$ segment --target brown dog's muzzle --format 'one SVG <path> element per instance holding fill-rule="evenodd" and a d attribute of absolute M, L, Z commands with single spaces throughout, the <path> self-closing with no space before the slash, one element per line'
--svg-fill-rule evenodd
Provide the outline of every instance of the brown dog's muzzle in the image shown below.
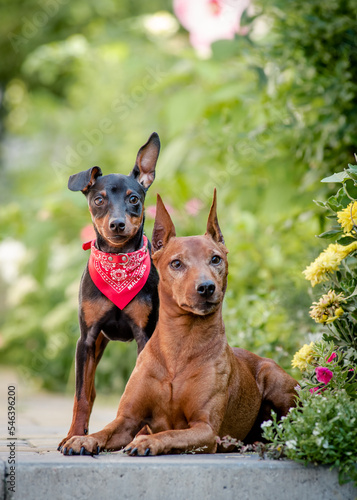
<path fill-rule="evenodd" d="M 208 280 L 201 283 L 197 286 L 197 293 L 202 297 L 206 299 L 210 298 L 214 293 L 216 288 L 215 284 L 212 280 Z"/>

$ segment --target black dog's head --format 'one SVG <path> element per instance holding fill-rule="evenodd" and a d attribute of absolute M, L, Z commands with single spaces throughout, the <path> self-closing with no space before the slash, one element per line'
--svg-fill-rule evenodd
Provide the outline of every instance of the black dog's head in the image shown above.
<path fill-rule="evenodd" d="M 100 237 L 111 247 L 122 247 L 137 234 L 143 223 L 145 194 L 147 190 L 153 182 L 155 177 L 155 169 L 160 149 L 160 141 L 157 133 L 153 133 L 145 145 L 140 148 L 137 155 L 135 166 L 129 175 L 113 174 L 102 176 L 102 170 L 96 166 L 69 177 L 68 188 L 73 191 L 82 191 L 87 198 L 89 208 L 96 233 Z"/>

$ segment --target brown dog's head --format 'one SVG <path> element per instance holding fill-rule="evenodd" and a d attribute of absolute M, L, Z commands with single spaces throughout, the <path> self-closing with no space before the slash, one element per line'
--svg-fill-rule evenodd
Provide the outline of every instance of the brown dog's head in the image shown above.
<path fill-rule="evenodd" d="M 153 255 L 153 260 L 158 270 L 160 278 L 159 290 L 160 294 L 160 300 L 171 297 L 178 306 L 185 311 L 202 316 L 213 313 L 221 306 L 226 288 L 228 271 L 227 252 L 217 218 L 216 209 L 216 189 L 208 218 L 206 234 L 201 236 L 176 237 L 175 227 L 159 195 L 157 199 L 157 210 L 152 239 Z"/>

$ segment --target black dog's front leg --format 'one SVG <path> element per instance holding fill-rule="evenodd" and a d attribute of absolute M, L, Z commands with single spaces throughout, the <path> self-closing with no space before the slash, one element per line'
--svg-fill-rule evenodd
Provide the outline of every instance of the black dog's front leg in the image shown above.
<path fill-rule="evenodd" d="M 109 341 L 97 327 L 92 327 L 86 332 L 86 336 L 82 334 L 77 343 L 76 354 L 76 388 L 74 400 L 73 413 L 72 422 L 66 438 L 61 441 L 59 448 L 71 437 L 77 435 L 84 435 L 88 433 L 89 420 L 96 394 L 94 382 L 96 368 Z"/>

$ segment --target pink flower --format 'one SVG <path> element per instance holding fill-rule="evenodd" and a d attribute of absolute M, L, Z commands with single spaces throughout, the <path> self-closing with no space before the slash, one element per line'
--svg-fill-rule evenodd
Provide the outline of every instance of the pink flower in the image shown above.
<path fill-rule="evenodd" d="M 82 242 L 87 242 L 96 239 L 96 235 L 94 229 L 92 225 L 87 225 L 81 229 L 80 236 Z"/>
<path fill-rule="evenodd" d="M 233 39 L 240 27 L 240 19 L 245 9 L 249 6 L 250 0 L 174 0 L 173 3 L 174 12 L 181 23 L 190 33 L 190 41 L 192 45 L 201 57 L 209 57 L 211 54 L 211 44 L 215 41 L 223 39 Z"/>
<path fill-rule="evenodd" d="M 317 387 L 313 387 L 315 388 L 310 388 L 309 390 L 311 394 L 313 394 L 320 389 Z"/>
<path fill-rule="evenodd" d="M 197 198 L 193 198 L 187 202 L 185 206 L 186 212 L 190 215 L 195 216 L 199 213 L 203 206 L 203 204 L 201 200 Z"/>
<path fill-rule="evenodd" d="M 336 357 L 337 359 L 337 355 L 334 351 L 329 358 L 327 360 L 328 363 L 332 362 Z"/>
<path fill-rule="evenodd" d="M 316 373 L 316 377 L 318 381 L 324 383 L 324 384 L 328 384 L 332 378 L 333 376 L 333 372 L 327 368 L 323 367 L 318 367 L 315 369 Z"/>
<path fill-rule="evenodd" d="M 148 218 L 155 219 L 156 213 L 156 206 L 154 205 L 147 205 L 149 206 L 145 207 L 145 213 Z M 173 207 L 165 203 L 165 206 L 169 214 L 171 215 L 175 212 L 174 211 Z"/>
<path fill-rule="evenodd" d="M 156 206 L 154 205 L 150 205 L 145 208 L 145 213 L 148 218 L 154 219 L 156 214 Z"/>

